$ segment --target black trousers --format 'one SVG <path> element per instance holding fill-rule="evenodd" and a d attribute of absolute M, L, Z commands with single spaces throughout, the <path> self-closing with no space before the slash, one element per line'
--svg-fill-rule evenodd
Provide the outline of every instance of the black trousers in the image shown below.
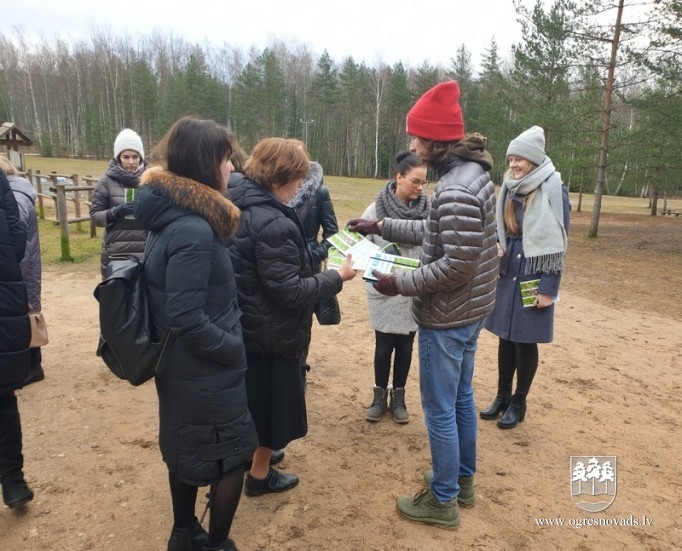
<path fill-rule="evenodd" d="M 22 434 L 17 399 L 13 391 L 12 392 L 0 395 L 0 480 L 11 479 L 19 479 L 23 478 Z"/>
<path fill-rule="evenodd" d="M 388 386 L 391 364 L 391 359 L 393 355 L 393 388 L 404 388 L 408 377 L 412 359 L 413 344 L 415 336 L 415 331 L 405 335 L 386 333 L 375 330 L 375 353 L 374 357 L 375 385 L 384 389 Z"/>

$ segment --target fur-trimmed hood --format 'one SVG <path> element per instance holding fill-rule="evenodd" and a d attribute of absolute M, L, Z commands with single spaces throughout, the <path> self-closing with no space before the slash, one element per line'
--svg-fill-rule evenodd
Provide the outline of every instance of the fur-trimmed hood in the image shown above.
<path fill-rule="evenodd" d="M 311 161 L 309 171 L 303 180 L 301 188 L 297 191 L 295 195 L 289 203 L 289 206 L 295 209 L 299 209 L 304 203 L 316 195 L 317 191 L 323 183 L 323 170 L 320 164 L 315 161 Z"/>
<path fill-rule="evenodd" d="M 206 220 L 221 240 L 226 241 L 233 235 L 239 226 L 240 210 L 218 191 L 192 179 L 181 177 L 160 167 L 153 167 L 144 172 L 140 180 L 139 194 L 135 206 L 135 217 L 153 231 L 168 224 L 182 214 L 178 210 L 197 214 Z"/>

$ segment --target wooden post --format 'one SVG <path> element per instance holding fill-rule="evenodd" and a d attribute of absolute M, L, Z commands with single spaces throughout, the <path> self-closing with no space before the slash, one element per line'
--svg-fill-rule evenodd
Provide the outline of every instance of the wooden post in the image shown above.
<path fill-rule="evenodd" d="M 81 218 L 80 205 L 80 191 L 76 189 L 73 190 L 74 202 L 75 216 L 78 221 Z M 78 179 L 78 174 L 72 174 L 71 177 L 74 186 L 79 186 Z M 76 222 L 76 228 L 78 232 L 82 231 L 82 226 L 80 221 Z"/>
<path fill-rule="evenodd" d="M 97 180 L 93 178 L 89 175 L 86 175 L 84 179 L 88 187 L 96 185 Z M 94 193 L 94 189 L 89 189 L 87 192 L 87 200 L 89 208 L 91 207 Z M 96 227 L 91 217 L 90 224 L 90 237 L 96 237 L 97 235 Z"/>
<path fill-rule="evenodd" d="M 58 215 L 60 230 L 61 256 L 62 261 L 71 261 L 69 236 L 68 219 L 68 212 L 66 202 L 66 196 L 65 185 L 60 183 L 55 185 L 57 192 Z M 52 176 L 54 182 L 56 182 L 56 174 Z"/>
<path fill-rule="evenodd" d="M 40 170 L 36 170 L 36 176 L 34 177 L 32 170 L 28 169 L 28 178 L 31 182 L 35 188 L 38 194 L 38 217 L 43 220 L 45 219 L 44 210 L 44 206 L 42 194 L 42 179 L 40 176 Z"/>

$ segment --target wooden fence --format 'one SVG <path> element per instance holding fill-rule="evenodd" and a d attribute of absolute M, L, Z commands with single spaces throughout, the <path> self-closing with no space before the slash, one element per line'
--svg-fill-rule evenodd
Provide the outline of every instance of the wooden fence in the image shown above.
<path fill-rule="evenodd" d="M 81 179 L 86 185 L 80 185 L 81 180 L 77 174 L 64 175 L 53 172 L 43 175 L 39 170 L 33 171 L 29 170 L 25 175 L 35 188 L 37 192 L 37 214 L 41 219 L 45 219 L 45 200 L 50 200 L 54 202 L 55 218 L 51 221 L 60 226 L 61 260 L 71 260 L 69 233 L 69 224 L 75 223 L 78 230 L 82 231 L 82 222 L 88 222 L 90 226 L 90 237 L 97 237 L 96 228 L 90 219 L 89 210 L 97 179 L 88 175 Z M 70 213 L 69 204 L 73 205 L 72 209 L 74 216 L 69 218 Z M 85 206 L 85 213 L 81 212 Z"/>

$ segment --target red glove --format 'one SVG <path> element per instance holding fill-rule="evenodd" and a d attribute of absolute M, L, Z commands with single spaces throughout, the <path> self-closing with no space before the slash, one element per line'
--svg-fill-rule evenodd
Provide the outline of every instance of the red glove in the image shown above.
<path fill-rule="evenodd" d="M 379 228 L 379 220 L 369 220 L 360 218 L 358 219 L 352 219 L 347 223 L 346 227 L 352 231 L 358 232 L 364 235 L 373 234 L 377 235 L 381 235 L 381 232 Z"/>
<path fill-rule="evenodd" d="M 397 296 L 399 293 L 396 282 L 396 274 L 387 274 L 374 270 L 371 274 L 379 280 L 372 285 L 377 291 L 384 295 L 391 296 Z"/>

